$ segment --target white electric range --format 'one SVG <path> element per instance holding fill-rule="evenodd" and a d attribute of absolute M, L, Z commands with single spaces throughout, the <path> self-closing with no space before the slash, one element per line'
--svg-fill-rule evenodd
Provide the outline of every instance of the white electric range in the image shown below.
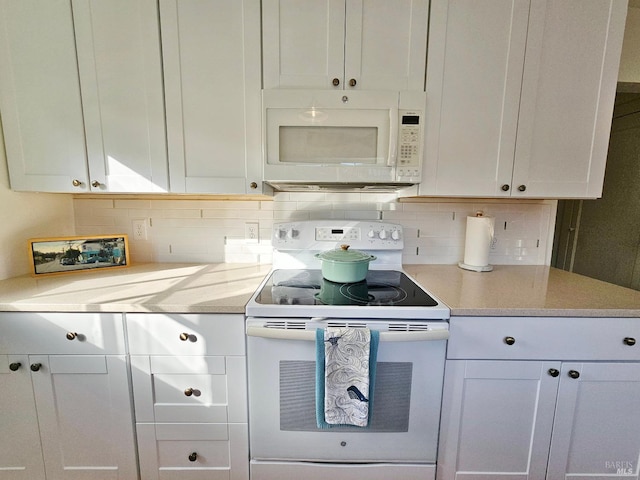
<path fill-rule="evenodd" d="M 247 349 L 249 382 L 251 475 L 253 480 L 271 480 L 289 478 L 352 480 L 356 478 L 385 479 L 395 475 L 404 479 L 434 479 L 449 311 L 448 307 L 418 284 L 401 269 L 405 234 L 401 225 L 376 221 L 319 220 L 275 224 L 273 237 L 274 259 L 272 272 L 262 283 L 247 305 Z M 337 326 L 378 330 L 380 341 L 377 358 L 374 396 L 370 424 L 366 427 L 343 426 L 332 428 L 319 428 L 316 419 L 316 330 Z M 337 284 L 324 279 L 317 253 L 345 245 L 375 255 L 363 282 Z"/>

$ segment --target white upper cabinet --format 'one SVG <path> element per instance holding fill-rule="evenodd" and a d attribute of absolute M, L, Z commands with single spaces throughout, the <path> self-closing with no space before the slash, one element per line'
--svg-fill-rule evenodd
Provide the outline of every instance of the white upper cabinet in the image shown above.
<path fill-rule="evenodd" d="M 561 198 L 572 197 L 594 198 L 601 195 L 618 70 L 627 6 L 626 0 L 562 1 L 497 0 L 492 2 L 478 2 L 471 0 L 432 0 L 427 82 L 427 122 L 423 179 L 420 189 L 421 195 Z"/>
<path fill-rule="evenodd" d="M 0 8 L 0 106 L 11 185 L 14 190 L 35 190 L 65 192 L 86 191 L 89 183 L 82 110 L 71 6 L 70 2 L 26 0 L 17 1 L 1 0 Z"/>
<path fill-rule="evenodd" d="M 161 57 L 157 2 L 153 0 L 72 0 L 87 143 L 87 150 L 92 191 L 127 192 L 165 192 L 169 189 L 168 181 Z"/>
<path fill-rule="evenodd" d="M 263 85 L 265 89 L 278 88 L 399 90 L 424 91 L 428 17 L 428 0 L 307 0 L 303 2 L 292 0 L 263 0 Z"/>
<path fill-rule="evenodd" d="M 12 189 L 57 192 L 167 192 L 168 183 L 159 33 L 156 2 L 152 0 L 75 0 L 43 2 L 34 0 L 1 0 L 0 5 L 0 102 Z"/>
<path fill-rule="evenodd" d="M 190 0 L 161 0 L 160 4 L 170 176 L 171 191 L 181 193 L 219 193 L 232 194 L 261 192 L 261 137 L 260 56 L 260 0 L 214 0 L 206 2 Z"/>

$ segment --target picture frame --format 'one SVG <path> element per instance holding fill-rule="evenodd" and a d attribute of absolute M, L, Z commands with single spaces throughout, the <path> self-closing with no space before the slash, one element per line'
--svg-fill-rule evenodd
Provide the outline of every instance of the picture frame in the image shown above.
<path fill-rule="evenodd" d="M 74 236 L 51 238 L 37 238 L 29 239 L 28 244 L 32 275 L 37 276 L 44 276 L 83 272 L 117 268 L 125 268 L 130 266 L 128 236 L 124 234 L 117 234 L 113 235 L 85 236 Z"/>

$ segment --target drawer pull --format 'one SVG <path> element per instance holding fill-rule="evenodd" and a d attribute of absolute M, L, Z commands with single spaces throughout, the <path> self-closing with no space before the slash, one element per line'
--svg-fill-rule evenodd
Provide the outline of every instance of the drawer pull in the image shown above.
<path fill-rule="evenodd" d="M 197 336 L 193 334 L 189 334 L 189 333 L 184 332 L 179 335 L 179 339 L 182 341 L 187 341 L 196 342 L 197 340 Z"/>
<path fill-rule="evenodd" d="M 548 374 L 553 377 L 558 377 L 560 373 L 559 370 L 558 370 L 554 368 L 550 368 L 548 371 Z"/>
<path fill-rule="evenodd" d="M 42 363 L 33 363 L 35 364 L 31 364 L 30 367 L 31 371 L 35 372 L 39 371 L 42 365 L 40 364 Z"/>
<path fill-rule="evenodd" d="M 16 371 L 21 367 L 21 363 L 17 362 L 9 364 L 9 368 L 10 370 L 15 372 Z"/>
<path fill-rule="evenodd" d="M 197 460 L 197 452 L 192 452 L 188 457 L 189 461 L 194 462 Z"/>
<path fill-rule="evenodd" d="M 568 374 L 570 378 L 577 379 L 580 377 L 580 373 L 578 371 L 574 370 L 569 370 Z"/>
<path fill-rule="evenodd" d="M 510 336 L 508 336 L 504 338 L 504 342 L 508 345 L 514 345 L 515 343 L 515 338 Z"/>
<path fill-rule="evenodd" d="M 201 391 L 190 387 L 184 390 L 184 395 L 188 397 L 193 396 L 199 397 L 201 395 Z"/>
<path fill-rule="evenodd" d="M 77 338 L 78 336 L 78 334 L 74 332 L 67 332 L 66 334 L 66 338 L 71 341 Z"/>
<path fill-rule="evenodd" d="M 634 346 L 636 343 L 636 339 L 632 337 L 625 337 L 623 341 L 624 344 L 630 346 Z"/>

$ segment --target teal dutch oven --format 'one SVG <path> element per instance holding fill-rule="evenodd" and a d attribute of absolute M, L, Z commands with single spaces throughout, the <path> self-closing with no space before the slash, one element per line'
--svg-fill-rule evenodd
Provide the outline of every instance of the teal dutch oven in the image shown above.
<path fill-rule="evenodd" d="M 352 283 L 359 282 L 365 279 L 368 271 L 369 263 L 377 258 L 373 255 L 356 250 L 349 250 L 349 245 L 341 245 L 339 249 L 330 250 L 314 255 L 322 261 L 322 275 L 324 279 L 338 283 Z"/>

